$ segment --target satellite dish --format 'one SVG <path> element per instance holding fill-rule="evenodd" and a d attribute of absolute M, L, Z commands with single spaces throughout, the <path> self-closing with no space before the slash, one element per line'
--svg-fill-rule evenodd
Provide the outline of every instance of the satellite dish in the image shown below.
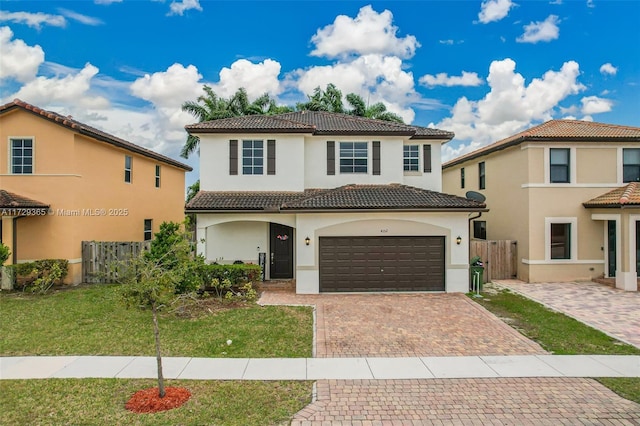
<path fill-rule="evenodd" d="M 486 197 L 482 194 L 478 192 L 472 191 L 467 191 L 465 195 L 467 199 L 469 199 L 482 203 L 486 200 Z"/>

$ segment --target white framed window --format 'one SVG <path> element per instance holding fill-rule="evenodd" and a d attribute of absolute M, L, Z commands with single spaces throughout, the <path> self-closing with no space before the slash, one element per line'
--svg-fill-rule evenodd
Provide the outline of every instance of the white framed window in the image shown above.
<path fill-rule="evenodd" d="M 124 180 L 127 184 L 132 182 L 132 157 L 128 155 L 125 155 L 124 176 Z"/>
<path fill-rule="evenodd" d="M 545 184 L 560 185 L 576 185 L 576 149 L 568 147 L 545 147 L 544 166 Z"/>
<path fill-rule="evenodd" d="M 408 171 L 419 172 L 419 145 L 403 145 L 403 167 L 404 171 Z"/>
<path fill-rule="evenodd" d="M 623 183 L 636 182 L 640 181 L 640 148 L 622 148 L 623 166 Z"/>
<path fill-rule="evenodd" d="M 10 138 L 10 142 L 9 146 L 10 150 L 10 165 L 9 170 L 11 174 L 34 174 L 34 142 L 33 138 L 24 138 Z"/>
<path fill-rule="evenodd" d="M 577 218 L 573 217 L 549 217 L 545 219 L 545 260 L 552 262 L 560 262 L 575 261 L 577 258 Z"/>
<path fill-rule="evenodd" d="M 160 165 L 156 165 L 155 168 L 155 186 L 156 188 L 160 188 L 161 182 L 161 167 Z"/>
<path fill-rule="evenodd" d="M 153 237 L 152 219 L 144 219 L 144 241 L 151 241 Z"/>
<path fill-rule="evenodd" d="M 242 169 L 244 175 L 262 175 L 264 168 L 264 145 L 263 140 L 243 140 L 242 153 Z"/>
<path fill-rule="evenodd" d="M 368 142 L 340 142 L 340 173 L 368 173 Z"/>

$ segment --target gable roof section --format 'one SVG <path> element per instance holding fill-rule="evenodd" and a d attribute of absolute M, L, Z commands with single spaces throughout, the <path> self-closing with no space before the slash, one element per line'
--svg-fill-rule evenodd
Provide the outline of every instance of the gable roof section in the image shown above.
<path fill-rule="evenodd" d="M 311 189 L 300 192 L 227 192 L 201 191 L 186 206 L 187 212 L 243 211 L 298 211 L 302 212 L 335 211 L 409 210 L 428 211 L 486 211 L 486 205 L 469 199 L 399 184 L 381 185 L 352 185 L 329 189 Z"/>
<path fill-rule="evenodd" d="M 4 190 L 0 190 L 0 209 L 32 208 L 49 208 L 50 205 L 29 198 Z"/>
<path fill-rule="evenodd" d="M 640 207 L 640 184 L 636 182 L 632 182 L 622 187 L 617 188 L 602 195 L 583 203 L 583 206 L 587 208 L 621 208 L 626 206 L 635 207 Z"/>
<path fill-rule="evenodd" d="M 190 133 L 306 133 L 314 135 L 349 135 L 408 136 L 412 139 L 442 139 L 451 140 L 455 135 L 451 132 L 435 129 L 349 115 L 322 111 L 300 111 L 275 115 L 254 115 L 235 117 L 208 121 L 185 126 L 186 130 Z"/>
<path fill-rule="evenodd" d="M 14 101 L 0 106 L 0 116 L 16 109 L 20 109 L 41 117 L 57 124 L 68 128 L 75 132 L 89 137 L 155 160 L 157 160 L 188 171 L 193 171 L 192 167 L 125 140 L 112 135 L 98 129 L 79 122 L 70 117 L 66 117 L 54 112 L 45 110 L 15 98 Z"/>
<path fill-rule="evenodd" d="M 607 124 L 575 120 L 551 120 L 521 132 L 444 163 L 442 167 L 445 169 L 470 160 L 525 142 L 640 142 L 640 128 L 636 127 Z"/>

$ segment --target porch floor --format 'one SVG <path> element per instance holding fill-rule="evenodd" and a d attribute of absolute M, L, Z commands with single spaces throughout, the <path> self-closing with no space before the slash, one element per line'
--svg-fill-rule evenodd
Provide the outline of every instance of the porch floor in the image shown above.
<path fill-rule="evenodd" d="M 606 285 L 610 287 L 615 288 L 615 278 L 594 278 L 596 279 L 592 279 L 592 281 L 597 283 Z M 640 279 L 638 279 L 637 282 L 637 289 L 640 293 Z"/>

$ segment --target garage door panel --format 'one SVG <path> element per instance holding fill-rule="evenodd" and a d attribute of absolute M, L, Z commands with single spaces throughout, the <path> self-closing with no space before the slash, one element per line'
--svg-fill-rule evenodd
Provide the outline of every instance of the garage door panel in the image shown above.
<path fill-rule="evenodd" d="M 320 259 L 320 291 L 441 291 L 445 290 L 444 275 L 444 237 L 420 236 L 422 237 L 321 237 L 319 241 Z"/>

